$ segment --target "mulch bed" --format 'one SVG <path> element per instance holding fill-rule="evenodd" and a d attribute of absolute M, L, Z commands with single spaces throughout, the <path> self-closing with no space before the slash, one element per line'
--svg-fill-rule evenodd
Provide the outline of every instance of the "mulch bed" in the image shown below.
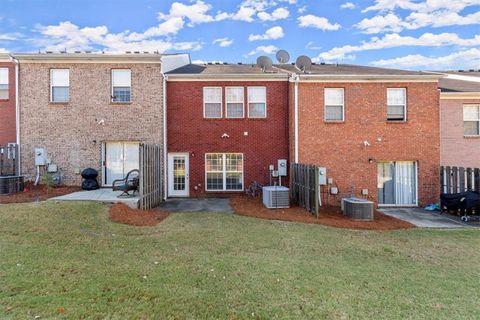
<path fill-rule="evenodd" d="M 325 225 L 340 228 L 372 230 L 390 230 L 414 228 L 413 224 L 385 215 L 377 211 L 374 212 L 374 221 L 356 221 L 344 216 L 339 207 L 322 207 L 320 211 L 320 216 L 317 218 L 300 207 L 293 207 L 286 209 L 269 209 L 264 206 L 261 199 L 243 196 L 231 198 L 231 205 L 236 214 L 264 219 L 308 223 Z"/>
<path fill-rule="evenodd" d="M 53 197 L 61 196 L 67 194 L 74 192 L 81 191 L 80 187 L 73 186 L 69 186 L 52 188 L 48 188 L 44 185 L 34 186 L 32 182 L 26 182 L 24 191 L 18 193 L 7 195 L 0 195 L 0 204 L 19 203 L 26 203 L 30 202 L 43 201 Z"/>
<path fill-rule="evenodd" d="M 169 212 L 157 210 L 152 210 L 146 211 L 138 209 L 133 209 L 122 203 L 117 203 L 110 207 L 109 211 L 111 220 L 118 223 L 136 226 L 154 226 L 161 222 L 169 216 Z"/>

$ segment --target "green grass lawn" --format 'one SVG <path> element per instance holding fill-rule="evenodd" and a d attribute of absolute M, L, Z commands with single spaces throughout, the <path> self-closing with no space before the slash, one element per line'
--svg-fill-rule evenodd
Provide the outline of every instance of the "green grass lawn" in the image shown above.
<path fill-rule="evenodd" d="M 156 227 L 132 227 L 109 222 L 106 206 L 92 203 L 48 203 L 0 206 L 0 319 L 62 318 L 69 319 L 207 319 L 357 319 L 361 318 L 376 319 L 472 319 L 480 316 L 480 230 L 412 230 L 383 232 L 346 230 L 305 224 L 270 221 L 225 214 L 173 214 Z"/>

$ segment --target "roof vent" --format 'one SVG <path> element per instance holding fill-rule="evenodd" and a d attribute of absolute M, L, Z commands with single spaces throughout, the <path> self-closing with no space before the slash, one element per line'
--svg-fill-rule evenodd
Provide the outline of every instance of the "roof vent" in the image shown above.
<path fill-rule="evenodd" d="M 325 62 L 321 62 L 321 65 L 325 65 Z"/>
<path fill-rule="evenodd" d="M 85 53 L 90 54 L 92 52 L 90 51 L 85 51 Z"/>
<path fill-rule="evenodd" d="M 474 69 L 470 69 L 469 72 L 475 72 L 475 70 Z"/>
<path fill-rule="evenodd" d="M 243 65 L 243 63 L 241 62 L 236 63 L 239 65 Z"/>
<path fill-rule="evenodd" d="M 206 63 L 209 65 L 213 65 L 213 63 L 211 62 Z"/>
<path fill-rule="evenodd" d="M 46 51 L 46 54 L 52 54 L 54 52 L 50 51 Z"/>
<path fill-rule="evenodd" d="M 135 54 L 140 54 L 140 51 L 134 51 Z"/>
<path fill-rule="evenodd" d="M 464 72 L 464 70 L 458 70 L 458 72 Z"/>
<path fill-rule="evenodd" d="M 76 54 L 80 54 L 82 52 L 80 51 L 75 51 Z"/>
<path fill-rule="evenodd" d="M 126 51 L 125 53 L 127 54 L 131 54 L 131 51 Z"/>

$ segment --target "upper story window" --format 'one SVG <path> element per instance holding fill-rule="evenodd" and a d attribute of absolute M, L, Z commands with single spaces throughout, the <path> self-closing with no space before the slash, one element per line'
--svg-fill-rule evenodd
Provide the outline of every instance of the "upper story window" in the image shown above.
<path fill-rule="evenodd" d="M 8 68 L 0 68 L 0 100 L 5 100 L 9 99 L 9 72 Z"/>
<path fill-rule="evenodd" d="M 51 76 L 50 83 L 51 87 L 50 94 L 50 102 L 58 102 L 65 103 L 69 101 L 69 69 L 50 69 L 50 78 Z"/>
<path fill-rule="evenodd" d="M 248 118 L 266 118 L 267 114 L 266 105 L 266 87 L 248 87 Z"/>
<path fill-rule="evenodd" d="M 131 102 L 131 69 L 112 69 L 112 102 L 126 103 Z"/>
<path fill-rule="evenodd" d="M 226 118 L 244 118 L 244 87 L 226 87 Z"/>
<path fill-rule="evenodd" d="M 406 121 L 406 88 L 387 88 L 387 121 Z"/>
<path fill-rule="evenodd" d="M 476 105 L 464 105 L 463 108 L 464 132 L 464 136 L 480 136 L 480 104 Z"/>
<path fill-rule="evenodd" d="M 222 87 L 205 87 L 203 97 L 204 95 L 204 118 L 222 118 Z"/>
<path fill-rule="evenodd" d="M 324 94 L 325 112 L 325 116 L 324 117 L 325 121 L 344 121 L 344 88 L 325 88 Z"/>

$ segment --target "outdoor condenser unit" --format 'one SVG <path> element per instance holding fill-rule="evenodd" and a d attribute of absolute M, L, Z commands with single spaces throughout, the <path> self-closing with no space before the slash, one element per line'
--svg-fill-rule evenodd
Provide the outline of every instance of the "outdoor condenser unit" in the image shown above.
<path fill-rule="evenodd" d="M 266 207 L 271 209 L 280 208 L 289 208 L 289 188 L 281 186 L 267 186 L 262 188 L 263 198 L 263 203 Z"/>

